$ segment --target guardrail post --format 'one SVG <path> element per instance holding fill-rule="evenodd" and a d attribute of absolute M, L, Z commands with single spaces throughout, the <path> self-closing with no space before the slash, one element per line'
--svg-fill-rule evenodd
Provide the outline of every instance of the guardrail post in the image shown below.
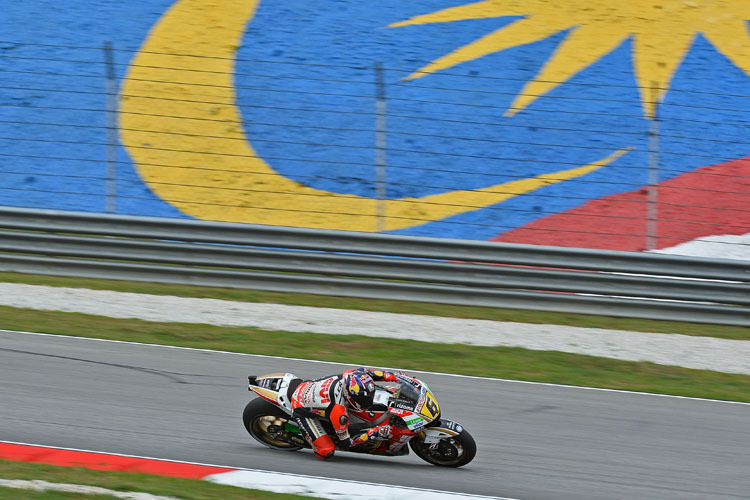
<path fill-rule="evenodd" d="M 106 69 L 107 91 L 107 102 L 106 106 L 107 126 L 107 170 L 106 193 L 106 213 L 116 213 L 116 186 L 117 170 L 116 159 L 117 137 L 117 98 L 116 77 L 115 73 L 113 48 L 110 41 L 104 41 L 103 48 Z"/>
<path fill-rule="evenodd" d="M 658 235 L 658 194 L 659 172 L 659 137 L 658 104 L 659 98 L 658 94 L 659 90 L 656 82 L 652 82 L 652 89 L 653 115 L 650 120 L 648 137 L 649 137 L 648 183 L 647 192 L 647 217 L 646 240 L 646 250 L 655 250 L 657 247 Z"/>
<path fill-rule="evenodd" d="M 376 148 L 375 152 L 376 174 L 376 196 L 377 200 L 376 231 L 381 232 L 385 231 L 386 211 L 387 184 L 386 161 L 386 147 L 387 143 L 386 128 L 386 99 L 384 79 L 384 71 L 380 62 L 376 62 L 374 66 L 376 90 Z"/>

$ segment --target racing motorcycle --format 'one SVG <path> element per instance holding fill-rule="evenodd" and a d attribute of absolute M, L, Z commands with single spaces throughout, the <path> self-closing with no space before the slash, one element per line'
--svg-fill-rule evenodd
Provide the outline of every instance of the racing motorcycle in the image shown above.
<path fill-rule="evenodd" d="M 400 456 L 409 454 L 409 447 L 422 459 L 437 466 L 458 467 L 468 464 L 476 455 L 476 443 L 472 436 L 459 423 L 443 418 L 438 403 L 427 385 L 418 379 L 399 374 L 400 385 L 394 386 L 376 384 L 374 403 L 367 411 L 359 412 L 350 410 L 350 432 L 355 433 L 388 421 L 394 434 L 384 447 L 381 441 L 371 440 L 345 451 L 391 456 Z M 267 447 L 278 450 L 293 451 L 311 447 L 304 438 L 301 430 L 292 416 L 292 394 L 303 380 L 291 373 L 279 373 L 260 376 L 249 376 L 249 390 L 260 396 L 248 402 L 243 413 L 244 427 L 252 437 Z M 336 444 L 340 448 L 330 423 L 321 418 L 321 423 Z"/>

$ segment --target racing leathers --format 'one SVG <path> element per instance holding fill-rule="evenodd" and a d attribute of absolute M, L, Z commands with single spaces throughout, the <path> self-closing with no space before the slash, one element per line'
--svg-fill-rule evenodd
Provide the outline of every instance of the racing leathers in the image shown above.
<path fill-rule="evenodd" d="M 336 446 L 333 440 L 320 423 L 322 419 L 330 421 L 341 448 L 345 449 L 356 446 L 370 440 L 387 440 L 392 436 L 391 428 L 387 421 L 381 424 L 362 431 L 350 436 L 349 430 L 351 406 L 346 393 L 345 381 L 350 374 L 367 375 L 375 381 L 400 382 L 396 375 L 390 372 L 364 368 L 348 370 L 340 374 L 303 382 L 296 388 L 292 395 L 293 416 L 313 449 L 315 456 L 321 459 L 327 459 L 333 456 Z"/>

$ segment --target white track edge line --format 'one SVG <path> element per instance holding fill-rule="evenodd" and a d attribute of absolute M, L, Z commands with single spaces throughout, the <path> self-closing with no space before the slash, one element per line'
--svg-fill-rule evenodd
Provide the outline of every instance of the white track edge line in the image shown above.
<path fill-rule="evenodd" d="M 750 406 L 750 402 L 744 402 L 674 395 L 593 387 L 518 380 L 447 373 L 418 370 L 404 370 L 410 373 L 417 373 L 450 377 L 503 382 L 507 383 L 522 384 L 597 391 L 669 398 L 729 404 Z M 68 338 L 83 340 L 126 344 L 202 352 L 217 353 L 264 358 L 346 366 L 351 366 L 355 364 L 329 361 L 266 355 L 234 352 L 209 349 L 138 342 L 77 336 L 64 334 L 57 334 L 0 329 L 0 333 L 4 332 L 27 335 L 46 336 Z M 390 370 L 403 370 L 400 368 L 382 366 L 378 367 Z"/>
<path fill-rule="evenodd" d="M 335 478 L 266 470 L 203 463 L 172 459 L 151 457 L 113 452 L 91 450 L 47 445 L 3 440 L 0 440 L 0 443 L 39 447 L 78 452 L 114 455 L 122 457 L 171 462 L 192 465 L 231 469 L 235 471 L 245 471 L 287 476 L 299 478 L 312 479 L 350 483 L 351 484 L 394 488 L 410 490 L 448 494 L 473 498 L 492 500 L 520 500 L 518 499 L 499 497 L 492 497 L 488 496 L 429 489 L 425 489 L 406 486 L 390 485 L 386 484 Z M 208 474 L 215 475 L 223 473 Z"/>

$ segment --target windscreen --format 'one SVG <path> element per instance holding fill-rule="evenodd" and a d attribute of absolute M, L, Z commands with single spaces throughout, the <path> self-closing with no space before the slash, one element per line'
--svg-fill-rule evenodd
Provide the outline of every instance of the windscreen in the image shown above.
<path fill-rule="evenodd" d="M 421 393 L 419 389 L 415 387 L 411 381 L 407 380 L 401 380 L 401 388 L 399 398 L 409 400 L 415 403 L 419 401 Z"/>

